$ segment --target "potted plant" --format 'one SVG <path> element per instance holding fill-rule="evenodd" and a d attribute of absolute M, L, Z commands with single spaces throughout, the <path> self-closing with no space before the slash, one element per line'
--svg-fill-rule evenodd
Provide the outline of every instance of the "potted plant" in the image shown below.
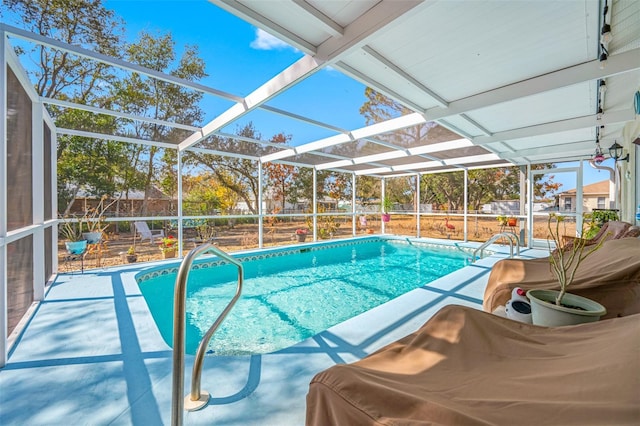
<path fill-rule="evenodd" d="M 517 218 L 513 216 L 511 216 L 507 218 L 507 226 L 511 227 L 515 227 L 517 224 Z"/>
<path fill-rule="evenodd" d="M 83 233 L 84 239 L 86 239 L 89 244 L 96 244 L 100 242 L 102 238 L 102 233 L 106 230 L 108 226 L 105 221 L 105 211 L 118 200 L 114 200 L 105 206 L 105 201 L 109 198 L 105 195 L 101 197 L 101 198 L 97 206 L 86 211 L 83 217 L 83 221 L 86 225 L 87 231 Z"/>
<path fill-rule="evenodd" d="M 212 243 L 216 238 L 217 232 L 212 221 L 206 220 L 198 220 L 195 227 L 197 237 L 195 241 L 199 244 L 201 243 L 210 242 Z"/>
<path fill-rule="evenodd" d="M 391 217 L 389 212 L 391 211 L 393 207 L 393 203 L 390 199 L 385 197 L 382 201 L 382 221 L 385 222 L 389 222 Z"/>
<path fill-rule="evenodd" d="M 126 259 L 128 263 L 135 263 L 137 260 L 138 256 L 135 251 L 135 247 L 134 246 L 130 246 L 128 250 L 126 255 Z"/>
<path fill-rule="evenodd" d="M 163 259 L 172 258 L 176 256 L 176 249 L 177 241 L 173 236 L 163 237 L 159 246 L 163 256 Z"/>
<path fill-rule="evenodd" d="M 304 242 L 308 233 L 308 231 L 309 230 L 300 228 L 295 231 L 295 235 L 297 239 L 298 242 Z"/>
<path fill-rule="evenodd" d="M 501 226 L 507 226 L 508 222 L 508 217 L 505 215 L 498 215 L 496 219 Z"/>
<path fill-rule="evenodd" d="M 535 289 L 527 291 L 527 296 L 530 300 L 531 304 L 533 323 L 537 325 L 550 326 L 570 325 L 596 321 L 606 313 L 606 309 L 598 303 L 586 298 L 568 293 L 567 290 L 573 281 L 577 270 L 586 258 L 601 247 L 605 239 L 596 244 L 586 245 L 586 239 L 578 239 L 569 248 L 563 249 L 561 244 L 562 234 L 566 233 L 565 226 L 565 217 L 553 213 L 549 215 L 548 224 L 549 242 L 553 241 L 557 249 L 551 252 L 549 258 L 550 266 L 560 286 L 560 290 L 549 290 Z M 580 234 L 584 234 L 584 221 Z M 563 231 L 559 229 L 563 224 Z"/>
<path fill-rule="evenodd" d="M 60 234 L 65 241 L 65 245 L 67 250 L 70 255 L 77 255 L 82 254 L 86 251 L 87 245 L 87 240 L 83 238 L 82 228 L 83 226 L 83 218 L 72 217 L 72 218 L 64 218 L 62 224 L 59 229 Z"/>

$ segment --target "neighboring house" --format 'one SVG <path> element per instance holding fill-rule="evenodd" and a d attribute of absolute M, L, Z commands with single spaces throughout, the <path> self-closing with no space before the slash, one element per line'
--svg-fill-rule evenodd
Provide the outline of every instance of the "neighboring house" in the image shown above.
<path fill-rule="evenodd" d="M 609 180 L 604 180 L 583 187 L 583 212 L 589 212 L 595 209 L 609 209 L 611 202 L 611 196 L 610 194 L 611 184 Z M 559 200 L 559 207 L 560 211 L 576 211 L 576 189 L 572 189 L 558 194 Z"/>
<path fill-rule="evenodd" d="M 491 207 L 491 213 L 495 214 L 508 215 L 515 215 L 519 214 L 520 210 L 520 200 L 495 200 L 490 203 Z"/>
<path fill-rule="evenodd" d="M 135 216 L 140 214 L 144 199 L 144 191 L 134 190 L 129 190 L 128 193 L 116 193 L 113 198 L 108 199 L 104 204 L 109 204 L 114 199 L 120 197 L 120 201 L 110 206 L 106 214 L 108 217 L 121 216 Z M 147 215 L 151 216 L 170 215 L 175 215 L 177 212 L 177 201 L 166 195 L 158 187 L 152 187 L 147 202 Z M 70 209 L 70 213 L 75 214 L 80 214 L 97 205 L 99 201 L 97 197 L 89 195 L 84 190 L 80 190 L 76 196 Z M 116 214 L 116 205 L 119 210 L 119 215 Z"/>

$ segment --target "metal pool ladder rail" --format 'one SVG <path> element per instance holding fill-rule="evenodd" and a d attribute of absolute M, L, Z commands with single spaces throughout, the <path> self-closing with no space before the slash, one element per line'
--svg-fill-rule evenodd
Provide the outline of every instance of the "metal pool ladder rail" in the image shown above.
<path fill-rule="evenodd" d="M 472 257 L 472 262 L 474 262 L 479 258 L 475 255 L 479 252 L 481 257 L 485 248 L 496 241 L 501 238 L 506 237 L 509 242 L 510 250 L 510 258 L 513 258 L 513 247 L 515 242 L 517 252 L 517 256 L 520 256 L 520 244 L 518 236 L 514 233 L 510 232 L 502 232 L 494 235 L 488 240 L 480 246 L 474 250 Z"/>
<path fill-rule="evenodd" d="M 183 425 L 183 410 L 194 411 L 202 408 L 208 403 L 209 393 L 200 389 L 200 382 L 205 352 L 211 338 L 241 295 L 243 282 L 243 268 L 240 262 L 212 244 L 206 243 L 191 250 L 183 260 L 178 272 L 174 294 L 174 312 L 173 349 L 172 419 L 171 423 L 175 426 Z M 235 295 L 204 336 L 199 345 L 193 366 L 191 386 L 191 392 L 183 398 L 184 386 L 185 341 L 186 313 L 186 290 L 188 275 L 194 261 L 197 257 L 207 253 L 212 253 L 232 264 L 236 265 L 238 269 L 238 282 Z"/>

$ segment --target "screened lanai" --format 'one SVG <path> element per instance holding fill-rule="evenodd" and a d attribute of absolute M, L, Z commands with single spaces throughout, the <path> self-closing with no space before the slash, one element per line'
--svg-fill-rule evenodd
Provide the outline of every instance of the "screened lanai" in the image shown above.
<path fill-rule="evenodd" d="M 637 204 L 639 113 L 633 99 L 640 87 L 640 4 L 634 1 L 464 2 L 434 1 L 213 1 L 209 7 L 222 9 L 298 50 L 297 59 L 245 93 L 234 93 L 225 87 L 213 87 L 2 23 L 2 113 L 0 224 L 0 275 L 5 313 L 1 339 L 5 361 L 9 338 L 44 294 L 46 282 L 68 264 L 59 251 L 58 227 L 72 210 L 94 205 L 101 195 L 90 185 L 63 189 L 75 193 L 66 206 L 61 205 L 59 177 L 65 166 L 57 161 L 61 140 L 100 145 L 115 141 L 154 152 L 175 182 L 155 198 L 148 191 L 136 198 L 133 185 L 110 191 L 125 206 L 105 219 L 114 229 L 129 228 L 138 220 L 177 238 L 178 257 L 191 248 L 196 221 L 213 221 L 218 228 L 214 233 L 222 248 L 231 229 L 247 229 L 235 235 L 244 250 L 278 243 L 277 234 L 291 244 L 294 230 L 307 229 L 312 240 L 349 237 L 362 233 L 360 218 L 364 216 L 372 232 L 482 242 L 496 232 L 496 216 L 507 213 L 519 217 L 517 232 L 528 246 L 535 243 L 534 181 L 537 175 L 568 173 L 574 176 L 577 199 L 567 213 L 582 217 L 582 174 L 602 148 L 613 187 L 606 207 L 618 209 L 622 220 L 633 222 Z M 181 122 L 146 115 L 127 103 L 101 104 L 71 100 L 63 92 L 53 97 L 35 90 L 34 67 L 15 51 L 34 47 L 113 69 L 117 77 L 164 84 L 187 96 L 200 96 L 214 104 L 207 118 Z M 338 115 L 321 114 L 304 105 L 286 106 L 287 94 L 315 83 L 318 73 L 329 69 L 394 101 L 401 108 L 359 127 L 345 128 Z M 518 186 L 517 204 L 499 203 L 484 209 L 468 205 L 476 184 L 469 176 L 476 170 L 516 167 Z M 208 205 L 204 197 L 189 198 L 202 171 L 223 177 L 237 176 L 239 185 L 254 185 L 244 198 L 235 195 L 232 205 Z M 460 175 L 462 199 L 458 206 L 428 201 L 421 178 L 438 173 Z M 235 130 L 278 117 L 312 128 L 322 137 L 270 137 Z M 312 191 L 291 198 L 267 177 L 295 173 L 294 180 L 307 180 Z M 391 199 L 392 222 L 386 223 L 379 219 L 386 198 Z M 622 148 L 618 159 L 611 159 L 608 148 L 616 143 Z M 81 114 L 86 120 L 55 120 L 67 114 Z M 547 165 L 569 162 L 575 165 L 546 171 Z M 357 194 L 373 180 L 375 188 L 364 197 Z M 250 183 L 239 179 L 247 169 L 254 178 Z M 136 210 L 135 203 L 144 203 L 148 208 Z M 156 127 L 163 132 L 139 131 Z M 446 225 L 456 220 L 453 230 Z"/>

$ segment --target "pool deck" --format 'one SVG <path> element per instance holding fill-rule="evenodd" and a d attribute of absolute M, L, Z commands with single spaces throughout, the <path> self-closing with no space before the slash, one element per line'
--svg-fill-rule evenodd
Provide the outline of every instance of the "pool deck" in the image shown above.
<path fill-rule="evenodd" d="M 58 276 L 11 351 L 8 363 L 0 372 L 0 425 L 105 425 L 162 425 L 171 423 L 172 352 L 161 337 L 134 278 L 138 272 L 159 265 L 155 263 L 115 269 L 94 270 Z M 329 329 L 292 347 L 271 354 L 235 357 L 206 357 L 202 377 L 202 388 L 213 395 L 208 405 L 201 410 L 184 414 L 184 425 L 303 425 L 305 420 L 305 401 L 309 383 L 315 374 L 337 363 L 351 363 L 416 330 L 444 305 L 457 304 L 481 308 L 483 294 L 491 266 L 509 253 L 506 246 L 491 246 L 497 253 Z M 189 390 L 193 356 L 186 356 L 185 395 Z M 521 258 L 530 258 L 548 255 L 546 251 L 522 249 Z M 462 246 L 475 247 L 472 242 Z"/>

